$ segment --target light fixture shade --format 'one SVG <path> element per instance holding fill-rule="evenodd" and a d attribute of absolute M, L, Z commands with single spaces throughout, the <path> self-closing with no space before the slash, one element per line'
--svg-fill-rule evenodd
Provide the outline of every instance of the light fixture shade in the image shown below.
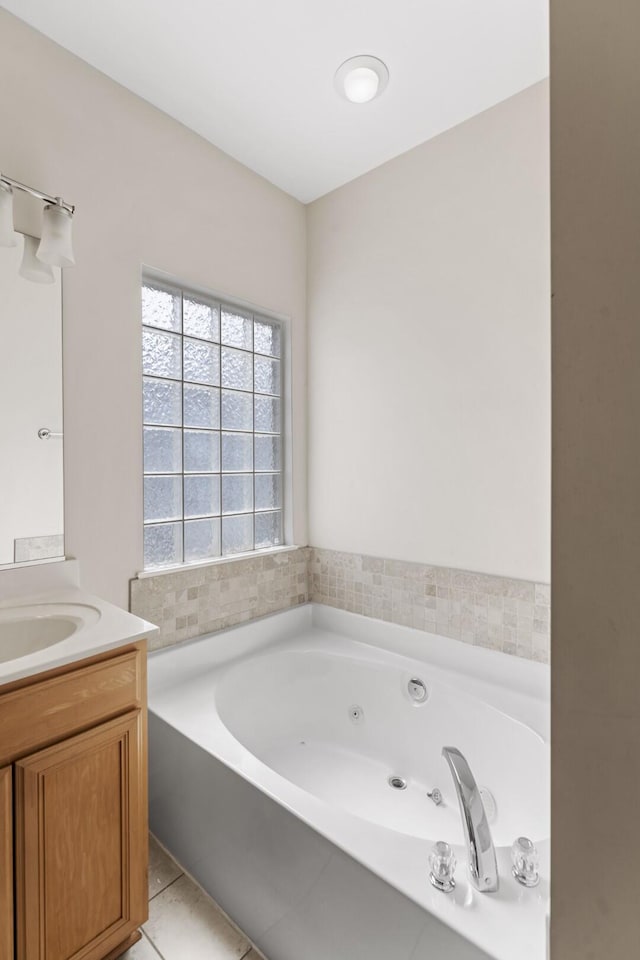
<path fill-rule="evenodd" d="M 349 101 L 356 103 L 364 103 L 370 101 L 376 96 L 379 85 L 379 78 L 377 73 L 369 67 L 356 67 L 347 74 L 344 79 L 344 87 L 345 95 Z"/>
<path fill-rule="evenodd" d="M 13 223 L 13 190 L 10 186 L 0 181 L 0 246 L 7 247 L 12 247 L 16 246 L 17 240 Z"/>
<path fill-rule="evenodd" d="M 41 283 L 54 283 L 54 275 L 52 267 L 38 259 L 36 255 L 38 244 L 38 240 L 30 236 L 24 236 L 24 247 L 22 261 L 19 270 L 19 274 L 24 278 L 31 281 Z"/>
<path fill-rule="evenodd" d="M 361 55 L 349 59 L 340 66 L 335 75 L 334 82 L 337 92 L 346 99 L 353 103 L 360 104 L 366 103 L 380 96 L 388 84 L 389 78 L 389 72 L 385 63 L 378 58 L 368 55 Z"/>
<path fill-rule="evenodd" d="M 74 266 L 75 262 L 72 246 L 72 215 L 62 206 L 56 203 L 45 206 L 43 214 L 42 237 L 37 252 L 38 259 L 47 264 L 62 267 Z"/>

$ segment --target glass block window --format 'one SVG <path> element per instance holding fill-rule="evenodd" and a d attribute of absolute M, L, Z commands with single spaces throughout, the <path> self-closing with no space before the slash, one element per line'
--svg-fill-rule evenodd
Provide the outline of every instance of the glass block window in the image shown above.
<path fill-rule="evenodd" d="M 201 561 L 272 547 L 283 543 L 283 498 L 281 415 L 282 389 L 282 331 L 279 321 L 179 289 L 145 281 L 142 290 L 144 476 L 144 569 Z"/>

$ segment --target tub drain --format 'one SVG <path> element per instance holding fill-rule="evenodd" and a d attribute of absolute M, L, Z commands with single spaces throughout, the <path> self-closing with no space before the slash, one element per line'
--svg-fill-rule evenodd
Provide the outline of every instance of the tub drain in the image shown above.
<path fill-rule="evenodd" d="M 397 790 L 402 790 L 406 789 L 407 785 L 407 781 L 403 778 L 398 776 L 392 776 L 388 778 L 388 784 L 393 788 Z"/>

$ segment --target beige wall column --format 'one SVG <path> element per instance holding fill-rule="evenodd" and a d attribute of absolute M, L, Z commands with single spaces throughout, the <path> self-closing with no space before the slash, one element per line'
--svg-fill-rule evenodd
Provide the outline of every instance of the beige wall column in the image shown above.
<path fill-rule="evenodd" d="M 352 181 L 308 206 L 309 535 L 314 547 L 445 566 L 547 583 L 549 579 L 550 365 L 548 82 L 543 81 Z"/>
<path fill-rule="evenodd" d="M 640 956 L 640 537 L 640 55 L 640 5 L 634 0 L 552 0 L 551 11 L 553 378 L 553 501 L 552 620 L 553 701 L 552 766 L 552 960 L 628 960 Z"/>

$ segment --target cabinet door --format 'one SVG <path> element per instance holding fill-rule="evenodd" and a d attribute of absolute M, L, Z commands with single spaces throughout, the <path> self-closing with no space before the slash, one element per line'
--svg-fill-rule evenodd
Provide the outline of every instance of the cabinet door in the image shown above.
<path fill-rule="evenodd" d="M 11 767 L 0 769 L 0 960 L 13 960 L 13 867 L 12 776 Z"/>
<path fill-rule="evenodd" d="M 139 710 L 20 760 L 15 766 L 16 792 L 15 812 L 16 830 L 16 960 L 100 960 L 125 941 L 147 917 L 146 876 L 147 838 L 145 716 Z"/>

